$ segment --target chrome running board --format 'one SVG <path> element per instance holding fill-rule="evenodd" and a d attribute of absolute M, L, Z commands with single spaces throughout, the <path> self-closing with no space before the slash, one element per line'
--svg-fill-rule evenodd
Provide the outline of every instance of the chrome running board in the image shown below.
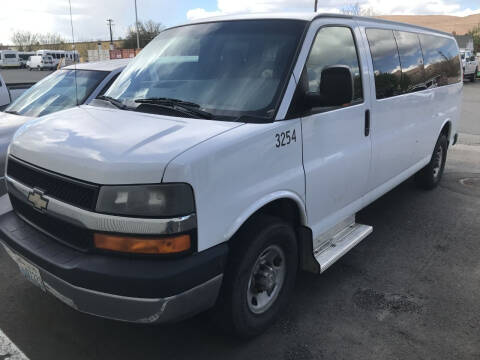
<path fill-rule="evenodd" d="M 314 256 L 320 267 L 320 273 L 322 273 L 355 246 L 359 243 L 373 231 L 372 226 L 355 223 L 355 217 L 350 217 L 323 235 L 321 241 L 322 245 L 314 250 Z"/>

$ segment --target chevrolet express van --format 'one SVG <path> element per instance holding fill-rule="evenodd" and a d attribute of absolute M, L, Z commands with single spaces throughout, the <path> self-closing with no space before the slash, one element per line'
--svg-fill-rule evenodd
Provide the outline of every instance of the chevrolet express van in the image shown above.
<path fill-rule="evenodd" d="M 27 278 L 74 309 L 102 317 L 140 323 L 170 322 L 216 307 L 214 319 L 235 333 L 247 337 L 261 333 L 279 315 L 291 296 L 299 269 L 321 274 L 372 231 L 372 226 L 356 223 L 354 214 L 414 174 L 420 187 L 433 190 L 441 180 L 449 146 L 455 143 L 462 89 L 462 70 L 457 43 L 450 34 L 394 22 L 350 16 L 309 14 L 264 14 L 217 18 L 168 29 L 159 34 L 124 70 L 103 97 L 87 105 L 42 117 L 19 128 L 10 146 L 6 174 L 8 196 L 1 197 L 0 235 L 2 243 Z"/>

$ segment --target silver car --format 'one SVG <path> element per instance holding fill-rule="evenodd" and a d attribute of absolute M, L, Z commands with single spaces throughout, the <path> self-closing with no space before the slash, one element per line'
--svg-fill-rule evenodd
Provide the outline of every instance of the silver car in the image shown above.
<path fill-rule="evenodd" d="M 93 63 L 83 63 L 65 67 L 55 72 L 43 79 L 32 87 L 7 107 L 4 113 L 0 113 L 0 195 L 4 195 L 5 191 L 3 178 L 7 148 L 15 131 L 26 122 L 31 119 L 83 104 L 87 104 L 106 91 L 131 59 L 120 59 Z"/>

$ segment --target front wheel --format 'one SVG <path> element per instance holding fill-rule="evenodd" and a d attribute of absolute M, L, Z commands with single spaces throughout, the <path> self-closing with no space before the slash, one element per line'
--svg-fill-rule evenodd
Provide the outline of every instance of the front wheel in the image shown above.
<path fill-rule="evenodd" d="M 294 288 L 298 264 L 298 255 L 296 235 L 292 226 L 276 218 L 268 216 L 261 216 L 244 227 L 233 242 L 229 262 L 223 283 L 222 291 L 217 309 L 216 318 L 223 328 L 239 336 L 246 338 L 256 336 L 268 328 L 275 320 L 281 310 L 286 304 Z"/>
<path fill-rule="evenodd" d="M 430 190 L 437 187 L 442 177 L 444 170 L 448 148 L 448 142 L 447 137 L 443 134 L 441 134 L 437 141 L 430 161 L 428 165 L 426 166 L 415 175 L 415 179 L 417 186 L 426 190 Z"/>

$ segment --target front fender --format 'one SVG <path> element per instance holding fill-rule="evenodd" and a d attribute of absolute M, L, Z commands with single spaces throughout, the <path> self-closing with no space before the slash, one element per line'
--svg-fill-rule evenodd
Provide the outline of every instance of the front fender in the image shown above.
<path fill-rule="evenodd" d="M 261 198 L 256 201 L 238 216 L 229 228 L 225 235 L 224 241 L 227 241 L 234 235 L 247 220 L 259 210 L 266 205 L 276 200 L 283 199 L 289 199 L 293 200 L 296 204 L 298 208 L 300 216 L 300 220 L 302 225 L 307 225 L 307 218 L 306 207 L 304 202 L 300 195 L 299 195 L 294 192 L 285 190 L 283 191 L 277 191 L 267 195 Z"/>

